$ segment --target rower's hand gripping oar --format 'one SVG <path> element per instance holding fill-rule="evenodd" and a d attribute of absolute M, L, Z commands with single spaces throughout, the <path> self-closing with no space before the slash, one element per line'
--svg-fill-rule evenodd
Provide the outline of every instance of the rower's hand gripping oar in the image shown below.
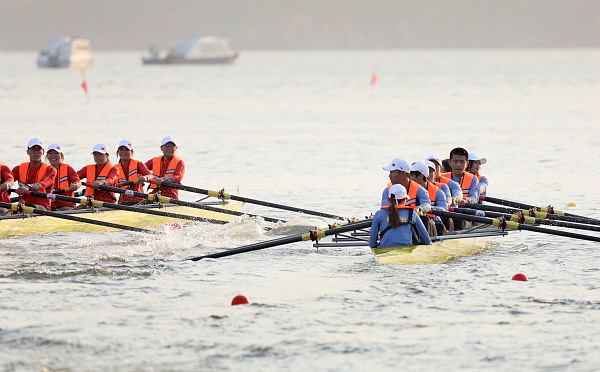
<path fill-rule="evenodd" d="M 474 216 L 458 213 L 435 209 L 430 212 L 436 215 L 449 217 L 455 219 L 464 220 L 492 225 L 500 228 L 504 230 L 507 228 L 515 230 L 523 230 L 549 234 L 552 235 L 562 236 L 574 238 L 591 241 L 600 242 L 600 237 L 592 236 L 569 232 L 549 229 L 536 226 L 521 224 L 512 221 L 508 221 L 504 218 L 494 219 L 488 217 Z"/>
<path fill-rule="evenodd" d="M 119 188 L 100 184 L 99 189 L 107 191 L 125 194 L 130 196 L 139 197 L 155 203 L 168 203 L 191 207 L 226 214 L 238 216 L 246 215 L 252 217 L 259 217 L 268 222 L 278 223 L 283 220 L 268 217 L 234 211 L 221 208 L 212 207 L 207 205 L 194 203 L 170 198 L 156 194 L 147 194 L 131 190 L 126 190 Z M 85 187 L 90 187 L 91 183 L 84 183 Z"/>
<path fill-rule="evenodd" d="M 226 193 L 223 190 L 219 191 L 214 191 L 188 186 L 165 181 L 163 181 L 160 185 L 167 187 L 215 197 L 224 200 L 230 199 L 231 200 L 270 207 L 295 212 L 300 212 L 305 214 L 340 220 L 346 221 L 350 220 L 349 218 L 331 214 L 286 205 L 237 196 Z M 124 186 L 128 184 L 126 181 L 126 183 L 119 184 Z M 127 181 L 132 183 L 136 183 L 136 181 Z M 154 183 L 153 180 L 148 182 Z"/>
<path fill-rule="evenodd" d="M 104 202 L 86 198 L 78 198 L 32 191 L 28 191 L 24 194 L 37 197 L 75 203 L 83 205 L 83 206 L 100 208 L 103 207 L 111 209 L 123 210 L 172 218 L 207 222 L 224 224 L 228 222 L 219 220 L 206 218 L 156 210 L 124 205 Z"/>
<path fill-rule="evenodd" d="M 555 210 L 552 206 L 546 207 L 539 207 L 527 204 L 511 201 L 503 199 L 486 196 L 481 195 L 479 199 L 482 201 L 487 201 L 491 203 L 497 204 L 520 209 L 525 209 L 563 216 L 573 217 L 591 220 L 594 220 L 600 224 L 600 220 L 578 215 L 569 213 L 563 211 Z"/>
<path fill-rule="evenodd" d="M 310 240 L 317 240 L 327 236 L 368 227 L 370 227 L 372 223 L 372 219 L 368 219 L 350 223 L 343 225 L 333 225 L 329 228 L 311 231 L 307 233 L 290 236 L 253 244 L 225 251 L 187 259 L 193 261 L 198 261 L 207 258 L 217 258 L 268 248 L 291 243 Z"/>
<path fill-rule="evenodd" d="M 0 207 L 11 209 L 14 213 L 27 213 L 43 215 L 52 217 L 84 223 L 103 226 L 123 230 L 148 233 L 149 234 L 162 235 L 162 232 L 147 229 L 124 225 L 108 222 L 84 218 L 67 214 L 58 213 L 58 212 L 47 211 L 43 209 L 37 209 L 17 203 L 12 204 L 0 202 Z"/>

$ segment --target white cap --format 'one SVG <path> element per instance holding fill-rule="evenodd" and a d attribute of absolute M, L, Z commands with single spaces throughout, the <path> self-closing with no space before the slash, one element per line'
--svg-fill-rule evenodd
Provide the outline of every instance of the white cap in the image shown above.
<path fill-rule="evenodd" d="M 389 196 L 393 195 L 394 197 L 397 201 L 401 201 L 407 197 L 407 193 L 405 187 L 399 184 L 395 184 L 390 187 L 389 192 Z"/>
<path fill-rule="evenodd" d="M 171 136 L 167 136 L 162 139 L 161 146 L 165 145 L 166 143 L 171 142 L 176 145 L 176 143 L 175 139 Z"/>
<path fill-rule="evenodd" d="M 28 145 L 28 149 L 33 147 L 37 145 L 38 146 L 44 147 L 43 144 L 42 140 L 38 138 L 33 138 L 29 140 Z"/>
<path fill-rule="evenodd" d="M 133 150 L 133 145 L 131 141 L 126 139 L 120 141 L 117 149 L 118 149 L 122 146 L 123 146 L 129 149 L 129 150 Z"/>
<path fill-rule="evenodd" d="M 94 152 L 105 153 L 103 154 L 108 154 L 108 149 L 106 145 L 101 143 L 94 145 L 92 153 Z"/>
<path fill-rule="evenodd" d="M 438 163 L 439 166 L 442 166 L 442 162 L 438 157 L 434 155 L 431 155 L 427 157 L 426 160 Z"/>
<path fill-rule="evenodd" d="M 435 164 L 432 162 L 428 160 L 426 160 L 425 163 L 428 167 L 434 170 L 436 169 Z"/>
<path fill-rule="evenodd" d="M 416 161 L 411 165 L 412 171 L 417 171 L 424 175 L 426 177 L 430 176 L 429 175 L 429 169 L 425 162 L 420 161 Z"/>
<path fill-rule="evenodd" d="M 58 153 L 62 153 L 62 147 L 57 143 L 53 143 L 48 146 L 47 151 L 48 153 L 51 150 L 57 151 Z"/>
<path fill-rule="evenodd" d="M 392 160 L 388 166 L 382 166 L 383 170 L 388 171 L 398 170 L 404 172 L 408 173 L 412 171 L 411 167 L 407 161 L 403 159 L 397 158 L 396 158 Z"/>
<path fill-rule="evenodd" d="M 486 163 L 487 162 L 486 158 L 478 157 L 476 153 L 472 152 L 469 152 L 468 155 L 468 160 L 471 161 L 480 161 L 482 165 Z"/>

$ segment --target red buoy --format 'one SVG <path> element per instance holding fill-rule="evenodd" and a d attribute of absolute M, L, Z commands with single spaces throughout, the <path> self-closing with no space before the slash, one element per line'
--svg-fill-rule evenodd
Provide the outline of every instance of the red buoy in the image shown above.
<path fill-rule="evenodd" d="M 184 227 L 179 223 L 171 223 L 170 225 L 170 229 L 173 230 L 181 229 Z"/>
<path fill-rule="evenodd" d="M 526 275 L 521 273 L 516 273 L 512 278 L 512 280 L 519 281 L 528 281 L 528 279 Z"/>
<path fill-rule="evenodd" d="M 237 295 L 232 299 L 231 304 L 232 306 L 244 304 L 249 304 L 249 302 L 247 298 L 245 296 L 241 295 Z"/>

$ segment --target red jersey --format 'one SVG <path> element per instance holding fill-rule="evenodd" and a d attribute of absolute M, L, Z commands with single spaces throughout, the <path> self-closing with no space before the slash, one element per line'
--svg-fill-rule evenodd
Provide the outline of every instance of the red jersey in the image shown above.
<path fill-rule="evenodd" d="M 56 176 L 52 187 L 57 190 L 69 188 L 68 187 L 72 184 L 80 182 L 80 179 L 76 171 L 69 164 L 62 163 L 57 170 Z M 72 207 L 76 207 L 76 203 L 57 200 L 52 200 L 51 207 L 58 208 L 66 206 Z M 75 193 L 71 192 L 66 192 L 60 195 L 66 196 L 73 197 Z"/>
<path fill-rule="evenodd" d="M 0 184 L 4 184 L 6 182 L 14 182 L 14 178 L 12 172 L 8 166 L 2 164 L 0 168 Z M 5 192 L 0 193 L 0 201 L 6 203 L 11 203 L 9 194 L 7 191 L 3 191 Z"/>
<path fill-rule="evenodd" d="M 163 157 L 156 157 L 147 161 L 145 164 L 149 170 L 151 170 L 154 175 L 158 177 L 169 177 L 173 179 L 171 183 L 180 183 L 185 173 L 185 164 L 179 157 L 175 156 L 170 160 L 166 159 L 163 155 Z M 152 193 L 156 193 L 159 191 L 162 196 L 174 199 L 178 199 L 178 189 L 169 188 L 161 186 L 153 189 Z M 160 169 L 154 169 L 154 163 L 160 163 Z"/>
<path fill-rule="evenodd" d="M 124 164 L 120 162 L 114 166 L 119 168 L 119 172 L 118 183 L 129 181 L 137 180 L 138 176 L 145 176 L 151 174 L 149 170 L 145 164 L 140 161 L 132 160 L 128 164 Z M 119 202 L 140 202 L 144 199 L 123 194 L 119 195 Z M 138 192 L 144 192 L 142 183 L 137 184 L 132 184 L 124 188 Z M 130 169 L 131 165 L 135 165 L 135 168 Z"/>
<path fill-rule="evenodd" d="M 105 181 L 107 185 L 111 186 L 115 185 L 119 174 L 118 168 L 113 166 L 109 163 L 106 163 L 101 169 L 95 164 L 85 166 L 76 173 L 80 179 L 85 179 L 91 183 L 95 182 L 97 178 L 107 166 L 111 167 L 106 177 L 101 181 Z M 94 190 L 90 188 L 93 192 L 93 196 L 94 200 L 111 203 L 115 203 L 116 199 L 114 193 L 102 190 Z M 88 167 L 92 167 L 95 168 L 95 174 L 88 175 Z"/>
<path fill-rule="evenodd" d="M 48 164 L 42 163 L 40 167 L 32 167 L 28 161 L 14 167 L 12 171 L 14 179 L 19 181 L 19 186 L 23 186 L 27 184 L 34 184 L 38 183 L 42 186 L 37 190 L 32 190 L 46 193 L 50 192 L 56 174 L 56 170 Z M 20 201 L 27 205 L 31 205 L 34 204 L 43 206 L 46 210 L 50 210 L 51 200 L 49 199 L 22 195 Z"/>

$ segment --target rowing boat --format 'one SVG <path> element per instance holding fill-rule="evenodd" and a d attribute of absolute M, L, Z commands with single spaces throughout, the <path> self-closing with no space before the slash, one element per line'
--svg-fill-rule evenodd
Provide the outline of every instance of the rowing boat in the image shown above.
<path fill-rule="evenodd" d="M 32 214 L 18 214 L 16 215 L 0 217 L 0 237 L 60 232 L 90 232 L 113 231 L 117 229 L 98 225 L 83 223 Z M 191 221 L 168 217 L 104 208 L 56 212 L 63 214 L 82 216 L 90 219 L 146 228 L 153 227 L 169 223 L 186 223 Z M 232 220 L 237 216 L 207 210 L 171 204 L 151 204 L 147 205 L 140 205 L 139 208 L 150 209 L 211 219 L 227 222 Z M 204 202 L 199 204 L 239 212 L 242 207 L 243 203 L 217 202 Z"/>
<path fill-rule="evenodd" d="M 491 238 L 498 236 L 504 236 L 508 232 L 491 227 L 480 225 L 466 230 L 450 233 L 446 236 L 434 237 L 431 245 L 417 245 L 397 247 L 371 248 L 373 254 L 377 263 L 382 264 L 386 263 L 401 264 L 437 264 L 445 262 L 452 258 L 472 255 L 480 251 L 491 248 L 498 243 Z M 315 243 L 314 247 L 347 247 L 368 246 L 369 230 L 364 229 L 348 234 L 339 234 L 333 237 L 332 243 Z"/>

